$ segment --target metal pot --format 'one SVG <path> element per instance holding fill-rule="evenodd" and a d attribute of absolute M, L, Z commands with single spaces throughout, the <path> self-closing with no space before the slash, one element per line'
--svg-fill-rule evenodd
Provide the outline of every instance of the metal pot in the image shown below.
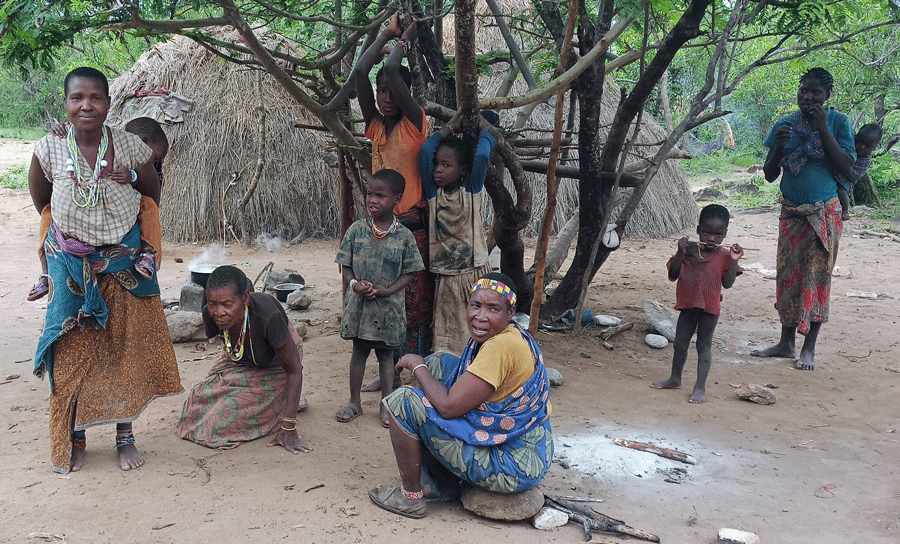
<path fill-rule="evenodd" d="M 301 283 L 283 283 L 275 286 L 275 291 L 277 300 L 281 302 L 286 302 L 289 294 L 297 290 L 304 289 L 305 285 Z"/>
<path fill-rule="evenodd" d="M 192 282 L 201 286 L 205 289 L 210 273 L 221 265 L 206 264 L 200 265 L 193 265 L 189 267 L 190 274 L 190 278 Z"/>

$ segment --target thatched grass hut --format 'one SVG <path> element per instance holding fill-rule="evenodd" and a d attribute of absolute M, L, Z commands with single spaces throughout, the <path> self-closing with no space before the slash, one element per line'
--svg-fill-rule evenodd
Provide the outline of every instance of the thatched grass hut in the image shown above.
<path fill-rule="evenodd" d="M 223 230 L 223 225 L 239 225 L 238 204 L 251 179 L 258 154 L 259 122 L 257 72 L 219 59 L 188 38 L 176 37 L 144 53 L 130 70 L 112 82 L 110 91 L 115 108 L 138 90 L 154 91 L 162 87 L 193 100 L 193 108 L 184 115 L 184 122 L 163 126 L 170 141 L 170 150 L 164 166 L 165 181 L 161 204 L 161 219 L 164 237 L 176 242 L 225 240 L 233 241 L 242 234 L 233 226 L 236 234 Z M 316 236 L 332 237 L 337 235 L 339 207 L 333 170 L 321 160 L 329 141 L 324 133 L 294 128 L 294 123 L 319 124 L 310 114 L 290 98 L 268 74 L 263 73 L 262 92 L 267 109 L 266 132 L 267 164 L 248 208 L 248 230 L 252 239 L 264 233 L 288 239 Z M 291 49 L 300 56 L 297 46 L 282 38 L 281 49 Z M 217 38 L 237 41 L 237 34 L 223 34 Z M 225 193 L 234 178 L 236 184 Z"/>

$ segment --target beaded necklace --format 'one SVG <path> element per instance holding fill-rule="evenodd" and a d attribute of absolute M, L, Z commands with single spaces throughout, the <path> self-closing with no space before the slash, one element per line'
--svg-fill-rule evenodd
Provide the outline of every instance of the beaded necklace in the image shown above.
<path fill-rule="evenodd" d="M 79 158 L 80 154 L 75 137 L 74 127 L 70 126 L 68 132 L 68 143 L 69 157 L 66 162 L 66 168 L 72 180 L 72 199 L 76 206 L 83 208 L 91 208 L 96 206 L 99 200 L 100 186 L 100 178 L 108 162 L 104 159 L 108 148 L 108 137 L 104 126 L 101 130 L 101 137 L 96 160 L 91 180 L 85 181 L 82 175 Z"/>
<path fill-rule="evenodd" d="M 245 341 L 245 334 L 248 330 L 248 307 L 245 305 L 244 319 L 241 333 L 236 352 L 232 345 L 229 333 L 227 329 L 223 331 L 224 340 L 226 344 L 226 348 L 229 356 L 232 361 L 240 361 L 242 358 L 244 353 Z"/>
<path fill-rule="evenodd" d="M 399 225 L 399 221 L 397 220 L 396 216 L 392 216 L 392 220 L 391 224 L 387 229 L 383 230 L 377 227 L 374 222 L 374 219 L 370 216 L 367 221 L 369 226 L 371 229 L 374 236 L 378 239 L 382 239 L 392 233 L 397 229 Z"/>

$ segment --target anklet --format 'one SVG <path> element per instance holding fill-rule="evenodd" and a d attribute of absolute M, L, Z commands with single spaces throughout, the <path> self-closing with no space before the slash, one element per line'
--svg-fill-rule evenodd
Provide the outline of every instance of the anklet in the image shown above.
<path fill-rule="evenodd" d="M 401 487 L 401 491 L 404 497 L 408 500 L 419 500 L 424 498 L 424 489 L 417 492 L 411 492 L 407 491 Z"/>
<path fill-rule="evenodd" d="M 116 440 L 116 449 L 135 443 L 135 438 L 134 433 L 130 431 L 126 433 L 117 433 Z"/>
<path fill-rule="evenodd" d="M 82 449 L 82 450 L 86 449 L 86 434 L 84 430 L 79 431 L 73 431 L 72 436 L 72 446 L 75 448 Z"/>
<path fill-rule="evenodd" d="M 297 428 L 295 423 L 295 426 L 292 428 L 286 428 L 283 424 L 280 428 L 284 431 L 296 431 Z"/>

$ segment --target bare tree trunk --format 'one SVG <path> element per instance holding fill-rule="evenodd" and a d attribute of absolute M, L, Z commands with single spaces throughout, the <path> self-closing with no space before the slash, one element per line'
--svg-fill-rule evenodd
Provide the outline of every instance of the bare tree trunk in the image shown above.
<path fill-rule="evenodd" d="M 253 176 L 249 185 L 239 204 L 239 214 L 241 226 L 241 242 L 244 247 L 250 247 L 250 232 L 247 208 L 252 197 L 257 187 L 266 164 L 266 116 L 267 112 L 263 94 L 262 84 L 263 70 L 257 70 L 257 87 L 259 98 L 259 120 L 258 125 L 259 136 L 256 167 Z"/>
<path fill-rule="evenodd" d="M 541 304 L 543 300 L 544 276 L 546 265 L 546 253 L 553 219 L 556 213 L 557 195 L 559 180 L 556 175 L 556 170 L 562 133 L 566 89 L 561 89 L 556 96 L 553 140 L 550 153 L 547 175 L 547 199 L 537 251 L 537 264 L 534 288 L 534 296 L 531 303 L 529 332 L 536 335 Z M 577 0 L 569 0 L 566 31 L 560 54 L 558 70 L 559 76 L 564 72 L 571 47 L 577 9 Z M 492 7 L 496 5 L 492 0 L 488 0 Z"/>
<path fill-rule="evenodd" d="M 632 91 L 620 105 L 601 152 L 596 148 L 597 128 L 588 122 L 590 117 L 599 115 L 599 98 L 591 97 L 592 88 L 575 87 L 579 93 L 579 101 L 582 105 L 581 124 L 579 135 L 579 155 L 582 168 L 582 177 L 579 187 L 579 208 L 581 213 L 578 242 L 572 265 L 553 297 L 546 302 L 542 311 L 549 316 L 556 316 L 576 306 L 582 295 L 582 282 L 586 272 L 591 279 L 610 253 L 610 248 L 600 247 L 592 264 L 591 255 L 595 240 L 602 235 L 608 220 L 609 209 L 605 207 L 612 201 L 614 184 L 598 175 L 603 171 L 615 171 L 617 161 L 624 147 L 629 126 L 637 114 L 643 107 L 649 94 L 668 68 L 674 56 L 685 42 L 699 35 L 699 25 L 711 0 L 692 0 L 686 11 L 670 32 L 663 40 L 655 56 L 639 79 Z M 595 103 L 597 112 L 591 112 L 591 107 L 584 107 L 584 102 Z M 596 78 L 592 81 L 599 87 L 602 79 Z M 593 72 L 587 69 L 582 77 Z"/>
<path fill-rule="evenodd" d="M 668 69 L 663 75 L 660 82 L 660 96 L 666 130 L 670 133 L 674 130 L 674 124 L 669 97 L 668 74 Z"/>

